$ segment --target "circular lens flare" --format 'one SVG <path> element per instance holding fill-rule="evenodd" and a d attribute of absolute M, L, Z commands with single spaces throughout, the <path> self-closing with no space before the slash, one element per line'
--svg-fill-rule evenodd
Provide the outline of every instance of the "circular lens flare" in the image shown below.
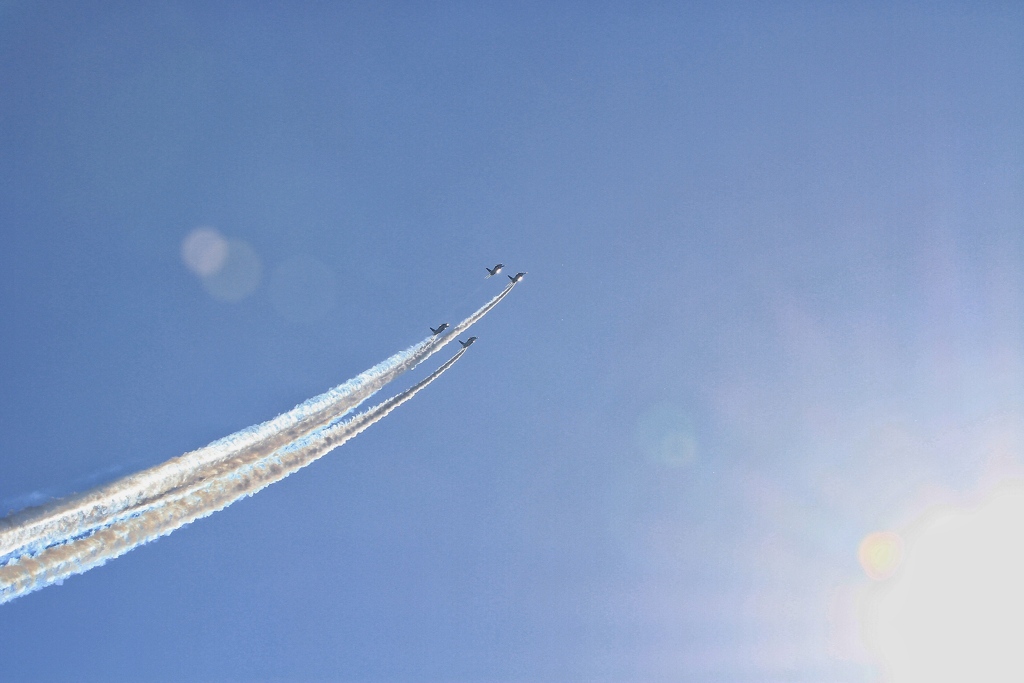
<path fill-rule="evenodd" d="M 201 277 L 212 276 L 221 270 L 227 260 L 229 249 L 228 241 L 214 228 L 202 227 L 191 231 L 182 242 L 181 253 L 182 259 L 188 268 Z"/>
<path fill-rule="evenodd" d="M 903 557 L 904 546 L 902 538 L 896 533 L 889 531 L 869 533 L 861 542 L 858 551 L 858 557 L 861 565 L 868 577 L 877 581 L 882 581 L 892 576 L 899 567 Z"/>
<path fill-rule="evenodd" d="M 262 276 L 262 264 L 255 250 L 247 242 L 232 239 L 227 241 L 227 254 L 223 264 L 216 273 L 203 278 L 204 287 L 212 297 L 218 300 L 231 303 L 243 300 L 255 291 L 259 284 Z"/>
<path fill-rule="evenodd" d="M 930 510 L 916 526 L 899 574 L 876 590 L 862 613 L 866 643 L 881 657 L 891 683 L 960 683 L 967 680 L 996 683 L 1024 681 L 1024 618 L 1024 590 L 1021 579 L 1024 568 L 1024 487 L 1010 485 L 992 494 L 982 505 Z"/>

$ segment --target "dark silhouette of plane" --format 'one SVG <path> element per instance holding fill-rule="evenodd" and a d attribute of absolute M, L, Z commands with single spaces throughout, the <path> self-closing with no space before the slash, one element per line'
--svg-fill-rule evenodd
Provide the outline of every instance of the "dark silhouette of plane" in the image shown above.
<path fill-rule="evenodd" d="M 435 328 L 430 328 L 433 334 L 435 335 L 439 334 L 443 331 L 448 327 L 448 323 L 442 323 L 438 328 L 434 329 Z"/>
<path fill-rule="evenodd" d="M 467 348 L 474 343 L 477 339 L 478 338 L 474 336 L 469 338 L 466 342 L 461 341 L 463 340 L 458 340 L 459 342 L 462 346 L 462 348 Z"/>
<path fill-rule="evenodd" d="M 501 272 L 501 271 L 504 266 L 505 265 L 501 263 L 497 263 L 492 270 L 492 268 L 484 268 L 487 270 L 488 274 L 485 279 L 489 278 Z"/>
<path fill-rule="evenodd" d="M 525 274 L 528 274 L 525 272 L 518 272 L 514 277 L 510 275 L 509 278 L 512 282 L 512 283 L 516 283 L 520 281 Z"/>

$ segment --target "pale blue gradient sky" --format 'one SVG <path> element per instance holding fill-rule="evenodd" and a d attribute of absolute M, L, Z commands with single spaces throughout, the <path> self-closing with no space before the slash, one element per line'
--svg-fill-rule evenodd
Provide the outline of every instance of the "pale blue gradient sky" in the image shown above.
<path fill-rule="evenodd" d="M 676 681 L 864 681 L 873 664 L 843 643 L 836 596 L 865 580 L 855 553 L 863 535 L 898 524 L 935 490 L 968 490 L 994 470 L 1017 467 L 1024 442 L 1024 10 L 1016 3 L 865 4 L 841 10 L 822 3 L 731 4 L 467 3 L 48 3 L 0 2 L 0 501 L 11 507 L 35 494 L 60 495 L 177 455 L 291 407 L 422 338 L 429 325 L 460 319 L 502 287 L 482 269 L 501 261 L 530 275 L 473 333 L 481 339 L 452 371 L 385 421 L 323 461 L 246 501 L 90 573 L 0 607 L 0 680 Z M 263 265 L 257 289 L 237 303 L 215 300 L 180 260 L 181 240 L 200 225 L 249 244 Z"/>

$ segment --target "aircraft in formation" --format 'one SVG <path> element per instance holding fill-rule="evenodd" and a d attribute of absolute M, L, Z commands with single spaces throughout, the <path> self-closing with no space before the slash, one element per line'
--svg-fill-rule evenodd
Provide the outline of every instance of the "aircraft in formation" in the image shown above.
<path fill-rule="evenodd" d="M 492 268 L 484 267 L 488 274 L 485 278 L 489 278 L 501 272 L 505 264 L 499 263 Z M 436 336 L 449 327 L 447 322 L 442 324 L 437 328 L 430 328 L 431 332 Z M 520 272 L 513 276 L 508 276 L 513 284 L 518 283 L 527 272 Z M 463 348 L 467 348 L 477 340 L 477 337 L 473 336 L 466 341 L 458 340 Z"/>

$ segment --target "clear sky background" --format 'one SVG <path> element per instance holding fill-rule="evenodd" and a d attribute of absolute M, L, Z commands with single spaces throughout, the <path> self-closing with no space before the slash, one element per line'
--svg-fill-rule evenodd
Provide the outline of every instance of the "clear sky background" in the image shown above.
<path fill-rule="evenodd" d="M 878 669 L 857 643 L 847 596 L 869 583 L 856 552 L 867 533 L 897 526 L 938 495 L 957 495 L 1018 466 L 1024 440 L 1024 8 L 1018 3 L 687 3 L 228 3 L 1 3 L 0 17 L 0 502 L 3 512 L 125 475 L 277 414 L 425 337 L 428 325 L 459 320 L 502 288 L 483 269 L 500 261 L 530 275 L 475 329 L 480 340 L 447 375 L 377 426 L 323 460 L 257 495 L 103 567 L 0 607 L 0 680 L 677 681 L 865 681 Z M 182 262 L 182 240 L 206 225 L 234 244 L 224 281 L 203 281 Z"/>

